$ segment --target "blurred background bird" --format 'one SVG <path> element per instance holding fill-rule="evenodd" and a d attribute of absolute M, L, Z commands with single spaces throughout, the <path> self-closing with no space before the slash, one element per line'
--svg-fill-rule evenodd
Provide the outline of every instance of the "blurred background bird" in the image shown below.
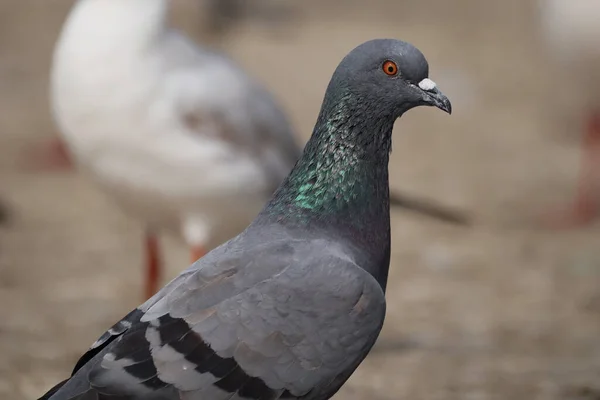
<path fill-rule="evenodd" d="M 600 211 L 600 22 L 600 2 L 596 0 L 538 0 L 538 7 L 542 37 L 550 59 L 554 62 L 560 78 L 556 80 L 557 84 L 552 93 L 556 100 L 553 117 L 559 126 L 566 125 L 571 131 L 580 133 L 582 148 L 580 173 L 576 198 L 571 206 L 565 210 L 558 210 L 551 219 L 552 223 L 563 227 L 584 225 L 596 219 Z M 561 124 L 560 117 L 564 117 L 573 123 Z"/>
<path fill-rule="evenodd" d="M 217 39 L 226 35 L 237 27 L 243 22 L 254 21 L 272 30 L 281 27 L 299 18 L 298 10 L 291 1 L 274 0 L 201 0 L 201 26 L 208 36 Z"/>
<path fill-rule="evenodd" d="M 181 234 L 191 250 L 191 262 L 202 257 L 213 234 L 236 224 L 245 224 L 255 215 L 293 166 L 300 153 L 286 116 L 273 98 L 261 85 L 225 56 L 198 47 L 185 36 L 168 27 L 168 0 L 80 0 L 73 8 L 55 48 L 51 82 L 51 96 L 54 115 L 69 153 L 57 142 L 54 147 L 61 156 L 73 155 L 76 163 L 126 210 L 145 223 L 147 276 L 145 296 L 149 297 L 156 291 L 161 268 L 156 233 L 164 228 Z"/>

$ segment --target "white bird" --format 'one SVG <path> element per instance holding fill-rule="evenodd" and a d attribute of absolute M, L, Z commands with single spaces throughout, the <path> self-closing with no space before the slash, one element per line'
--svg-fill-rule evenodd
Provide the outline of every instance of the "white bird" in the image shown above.
<path fill-rule="evenodd" d="M 65 23 L 55 48 L 51 76 L 51 99 L 53 114 L 65 143 L 78 166 L 130 214 L 138 217 L 145 224 L 147 269 L 146 296 L 154 295 L 159 284 L 160 262 L 155 234 L 165 228 L 181 235 L 190 247 L 193 262 L 205 253 L 208 239 L 232 222 L 250 222 L 292 168 L 300 154 L 287 118 L 268 92 L 228 58 L 199 47 L 167 24 L 169 2 L 165 0 L 78 0 Z"/>
<path fill-rule="evenodd" d="M 578 120 L 583 122 L 584 130 L 582 167 L 579 180 L 579 193 L 572 209 L 562 218 L 562 222 L 579 225 L 589 222 L 597 217 L 600 211 L 600 22 L 600 0 L 539 0 L 540 22 L 542 36 L 546 43 L 549 53 L 563 75 L 554 81 L 557 85 L 554 89 L 554 96 L 560 99 L 566 99 L 562 85 L 575 89 L 575 96 L 568 99 L 569 104 L 561 104 L 561 109 L 565 108 Z"/>

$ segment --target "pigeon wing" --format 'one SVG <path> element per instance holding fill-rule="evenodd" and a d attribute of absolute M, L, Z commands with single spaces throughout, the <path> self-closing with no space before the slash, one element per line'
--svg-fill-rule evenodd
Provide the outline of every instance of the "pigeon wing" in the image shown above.
<path fill-rule="evenodd" d="M 213 264 L 209 258 L 194 271 L 188 271 L 187 276 L 148 308 L 140 319 L 99 353 L 74 376 L 72 387 L 80 389 L 65 399 L 124 399 L 159 398 L 172 399 L 270 399 L 289 398 L 325 399 L 322 394 L 335 392 L 358 365 L 373 344 L 382 326 L 385 307 L 383 292 L 375 280 L 340 251 L 311 243 L 292 247 L 288 241 L 280 241 L 221 259 Z"/>

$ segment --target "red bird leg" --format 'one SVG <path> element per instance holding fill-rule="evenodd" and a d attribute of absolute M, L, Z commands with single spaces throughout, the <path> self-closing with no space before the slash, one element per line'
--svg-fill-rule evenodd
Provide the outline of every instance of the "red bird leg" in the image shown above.
<path fill-rule="evenodd" d="M 191 247 L 191 262 L 193 263 L 204 256 L 207 252 L 203 245 L 196 245 Z"/>
<path fill-rule="evenodd" d="M 550 227 L 559 228 L 580 227 L 592 222 L 600 212 L 600 112 L 591 114 L 583 136 L 582 147 L 581 166 L 578 181 L 578 186 L 576 198 L 573 204 L 566 210 L 551 213 L 552 214 L 547 222 Z"/>
<path fill-rule="evenodd" d="M 589 119 L 583 142 L 581 171 L 580 172 L 577 197 L 574 206 L 571 219 L 573 224 L 578 225 L 586 224 L 592 221 L 598 216 L 600 209 L 600 195 L 599 191 L 600 181 L 600 112 L 595 112 Z"/>
<path fill-rule="evenodd" d="M 161 278 L 161 263 L 158 239 L 153 234 L 147 233 L 145 237 L 146 272 L 145 283 L 145 298 L 147 299 L 153 296 L 158 291 L 160 278 Z"/>

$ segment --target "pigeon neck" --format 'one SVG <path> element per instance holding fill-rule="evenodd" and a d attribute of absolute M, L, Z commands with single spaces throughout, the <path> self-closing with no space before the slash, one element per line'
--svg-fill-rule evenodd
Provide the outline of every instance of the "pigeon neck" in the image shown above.
<path fill-rule="evenodd" d="M 366 251 L 372 259 L 365 263 L 379 269 L 383 265 L 388 271 L 390 238 L 388 165 L 394 117 L 375 113 L 363 102 L 355 100 L 349 96 L 326 97 L 312 136 L 306 146 L 302 156 L 288 177 L 277 191 L 262 215 L 267 215 L 279 222 L 294 226 L 307 225 L 342 235 L 362 251 Z M 385 286 L 385 279 L 379 271 L 369 271 Z"/>
<path fill-rule="evenodd" d="M 326 98 L 311 138 L 305 147 L 304 153 L 286 180 L 281 186 L 270 203 L 274 212 L 280 212 L 289 218 L 310 219 L 328 219 L 365 214 L 372 217 L 381 216 L 385 219 L 389 205 L 388 160 L 391 147 L 392 117 L 378 116 L 361 102 L 353 100 L 352 96 L 341 96 L 334 98 Z"/>

